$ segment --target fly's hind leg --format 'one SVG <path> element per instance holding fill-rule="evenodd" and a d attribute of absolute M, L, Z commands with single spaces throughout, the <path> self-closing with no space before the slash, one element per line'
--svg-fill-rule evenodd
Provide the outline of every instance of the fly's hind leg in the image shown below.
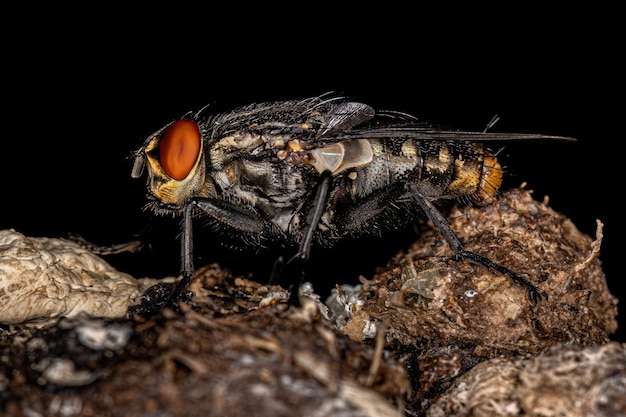
<path fill-rule="evenodd" d="M 415 184 L 398 182 L 390 186 L 379 193 L 372 195 L 357 205 L 341 213 L 337 223 L 341 226 L 344 233 L 357 234 L 359 230 L 368 226 L 370 221 L 381 215 L 393 202 L 410 198 L 418 205 L 432 222 L 451 248 L 455 255 L 461 258 L 487 267 L 506 275 L 516 283 L 528 289 L 528 297 L 531 303 L 535 304 L 542 298 L 547 298 L 546 294 L 529 281 L 503 266 L 482 255 L 466 250 L 463 245 L 439 210 L 433 204 L 420 190 Z"/>
<path fill-rule="evenodd" d="M 506 275 L 516 283 L 527 288 L 529 301 L 534 305 L 543 298 L 547 299 L 547 294 L 537 288 L 534 284 L 510 270 L 504 266 L 495 262 L 484 256 L 464 249 L 463 245 L 439 210 L 433 204 L 428 198 L 423 195 L 415 184 L 409 183 L 407 185 L 409 192 L 413 199 L 421 208 L 450 246 L 454 254 L 466 260 L 477 263 Z"/>

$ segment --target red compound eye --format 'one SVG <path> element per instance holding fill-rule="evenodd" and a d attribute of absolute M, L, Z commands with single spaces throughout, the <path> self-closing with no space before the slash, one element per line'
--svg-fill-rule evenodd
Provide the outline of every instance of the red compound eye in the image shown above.
<path fill-rule="evenodd" d="M 198 125 L 194 121 L 187 119 L 177 121 L 169 126 L 160 141 L 160 161 L 163 168 L 170 177 L 177 180 L 181 180 L 187 177 L 196 162 L 200 149 L 200 143 L 201 139 Z"/>

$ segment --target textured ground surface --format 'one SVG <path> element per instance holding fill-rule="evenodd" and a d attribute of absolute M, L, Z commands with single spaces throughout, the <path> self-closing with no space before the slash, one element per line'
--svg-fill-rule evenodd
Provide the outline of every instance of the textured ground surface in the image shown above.
<path fill-rule="evenodd" d="M 192 282 L 193 300 L 178 313 L 168 310 L 149 317 L 103 314 L 84 305 L 147 303 L 170 284 L 152 288 L 138 300 L 143 284 L 106 268 L 73 243 L 31 241 L 29 263 L 15 261 L 25 258 L 23 251 L 13 255 L 10 243 L 0 253 L 0 272 L 22 268 L 17 282 L 15 273 L 0 274 L 3 302 L 14 303 L 0 313 L 0 415 L 23 416 L 415 416 L 619 416 L 626 412 L 626 345 L 610 342 L 609 336 L 616 330 L 617 299 L 609 293 L 600 262 L 601 224 L 594 238 L 580 234 L 571 222 L 522 190 L 511 190 L 489 206 L 453 210 L 448 220 L 468 249 L 489 257 L 534 283 L 548 297 L 535 304 L 529 300 L 526 288 L 484 267 L 455 259 L 437 232 L 427 228 L 418 241 L 357 286 L 339 286 L 328 300 L 319 300 L 313 291 L 301 296 L 302 307 L 287 307 L 285 290 L 238 277 L 214 264 L 200 269 Z M 60 308 L 80 293 L 80 308 Z M 48 308 L 34 311 L 31 300 L 43 299 Z M 32 257 L 32 246 L 43 245 L 44 252 Z M 62 297 L 48 288 L 63 288 Z M 93 286 L 107 290 L 89 292 Z"/>

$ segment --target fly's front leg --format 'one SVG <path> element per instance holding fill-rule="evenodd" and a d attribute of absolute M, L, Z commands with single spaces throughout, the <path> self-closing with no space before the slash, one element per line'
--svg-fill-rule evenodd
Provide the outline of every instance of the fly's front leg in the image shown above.
<path fill-rule="evenodd" d="M 413 199 L 421 208 L 450 246 L 454 254 L 466 260 L 469 260 L 495 270 L 510 277 L 514 282 L 527 288 L 529 300 L 532 304 L 536 304 L 542 297 L 547 299 L 547 295 L 528 280 L 518 275 L 504 266 L 494 262 L 488 258 L 479 254 L 464 249 L 463 245 L 439 210 L 433 204 L 428 198 L 423 195 L 415 184 L 408 183 L 407 187 Z"/>
<path fill-rule="evenodd" d="M 189 204 L 184 211 L 181 239 L 181 272 L 182 276 L 171 295 L 172 304 L 176 305 L 180 301 L 189 302 L 192 296 L 187 290 L 194 272 L 193 251 L 193 224 L 192 220 L 194 204 Z"/>
<path fill-rule="evenodd" d="M 180 300 L 189 301 L 191 297 L 187 290 L 195 270 L 194 266 L 193 235 L 193 222 L 194 210 L 200 210 L 206 215 L 223 224 L 227 225 L 238 232 L 250 235 L 251 239 L 258 239 L 261 234 L 268 229 L 268 225 L 259 214 L 251 209 L 246 209 L 241 206 L 224 201 L 209 199 L 199 198 L 191 200 L 189 204 L 185 207 L 182 226 L 181 243 L 181 270 L 182 278 L 178 283 L 171 296 L 173 304 L 177 303 Z"/>
<path fill-rule="evenodd" d="M 135 315 L 148 316 L 153 315 L 165 307 L 180 311 L 179 303 L 182 301 L 186 303 L 190 301 L 193 294 L 188 289 L 192 276 L 195 272 L 193 258 L 193 222 L 194 212 L 198 210 L 216 221 L 229 226 L 237 232 L 248 234 L 251 239 L 259 240 L 261 235 L 271 230 L 268 224 L 254 209 L 219 200 L 203 199 L 192 199 L 184 209 L 183 216 L 181 238 L 181 270 L 182 278 L 171 291 L 171 287 L 157 284 L 149 289 L 142 297 L 142 301 L 139 305 L 130 307 L 128 313 L 131 317 Z"/>

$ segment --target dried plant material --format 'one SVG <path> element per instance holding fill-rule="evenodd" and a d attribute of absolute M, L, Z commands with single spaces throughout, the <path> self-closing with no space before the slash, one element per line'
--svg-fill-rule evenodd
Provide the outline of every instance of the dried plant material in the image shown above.
<path fill-rule="evenodd" d="M 449 389 L 435 401 L 426 413 L 427 417 L 467 416 L 496 417 L 500 416 L 583 417 L 613 417 L 626 415 L 626 344 L 612 343 L 590 347 L 578 345 L 557 345 L 533 358 L 512 360 L 497 358 L 482 362 L 457 379 Z"/>
<path fill-rule="evenodd" d="M 156 283 L 154 279 L 136 279 L 113 268 L 101 258 L 71 241 L 63 239 L 27 237 L 13 230 L 1 230 L 0 235 L 0 324 L 14 324 L 42 326 L 52 324 L 61 317 L 75 317 L 81 314 L 97 317 L 116 318 L 125 317 L 128 307 L 135 302 L 147 287 Z"/>

